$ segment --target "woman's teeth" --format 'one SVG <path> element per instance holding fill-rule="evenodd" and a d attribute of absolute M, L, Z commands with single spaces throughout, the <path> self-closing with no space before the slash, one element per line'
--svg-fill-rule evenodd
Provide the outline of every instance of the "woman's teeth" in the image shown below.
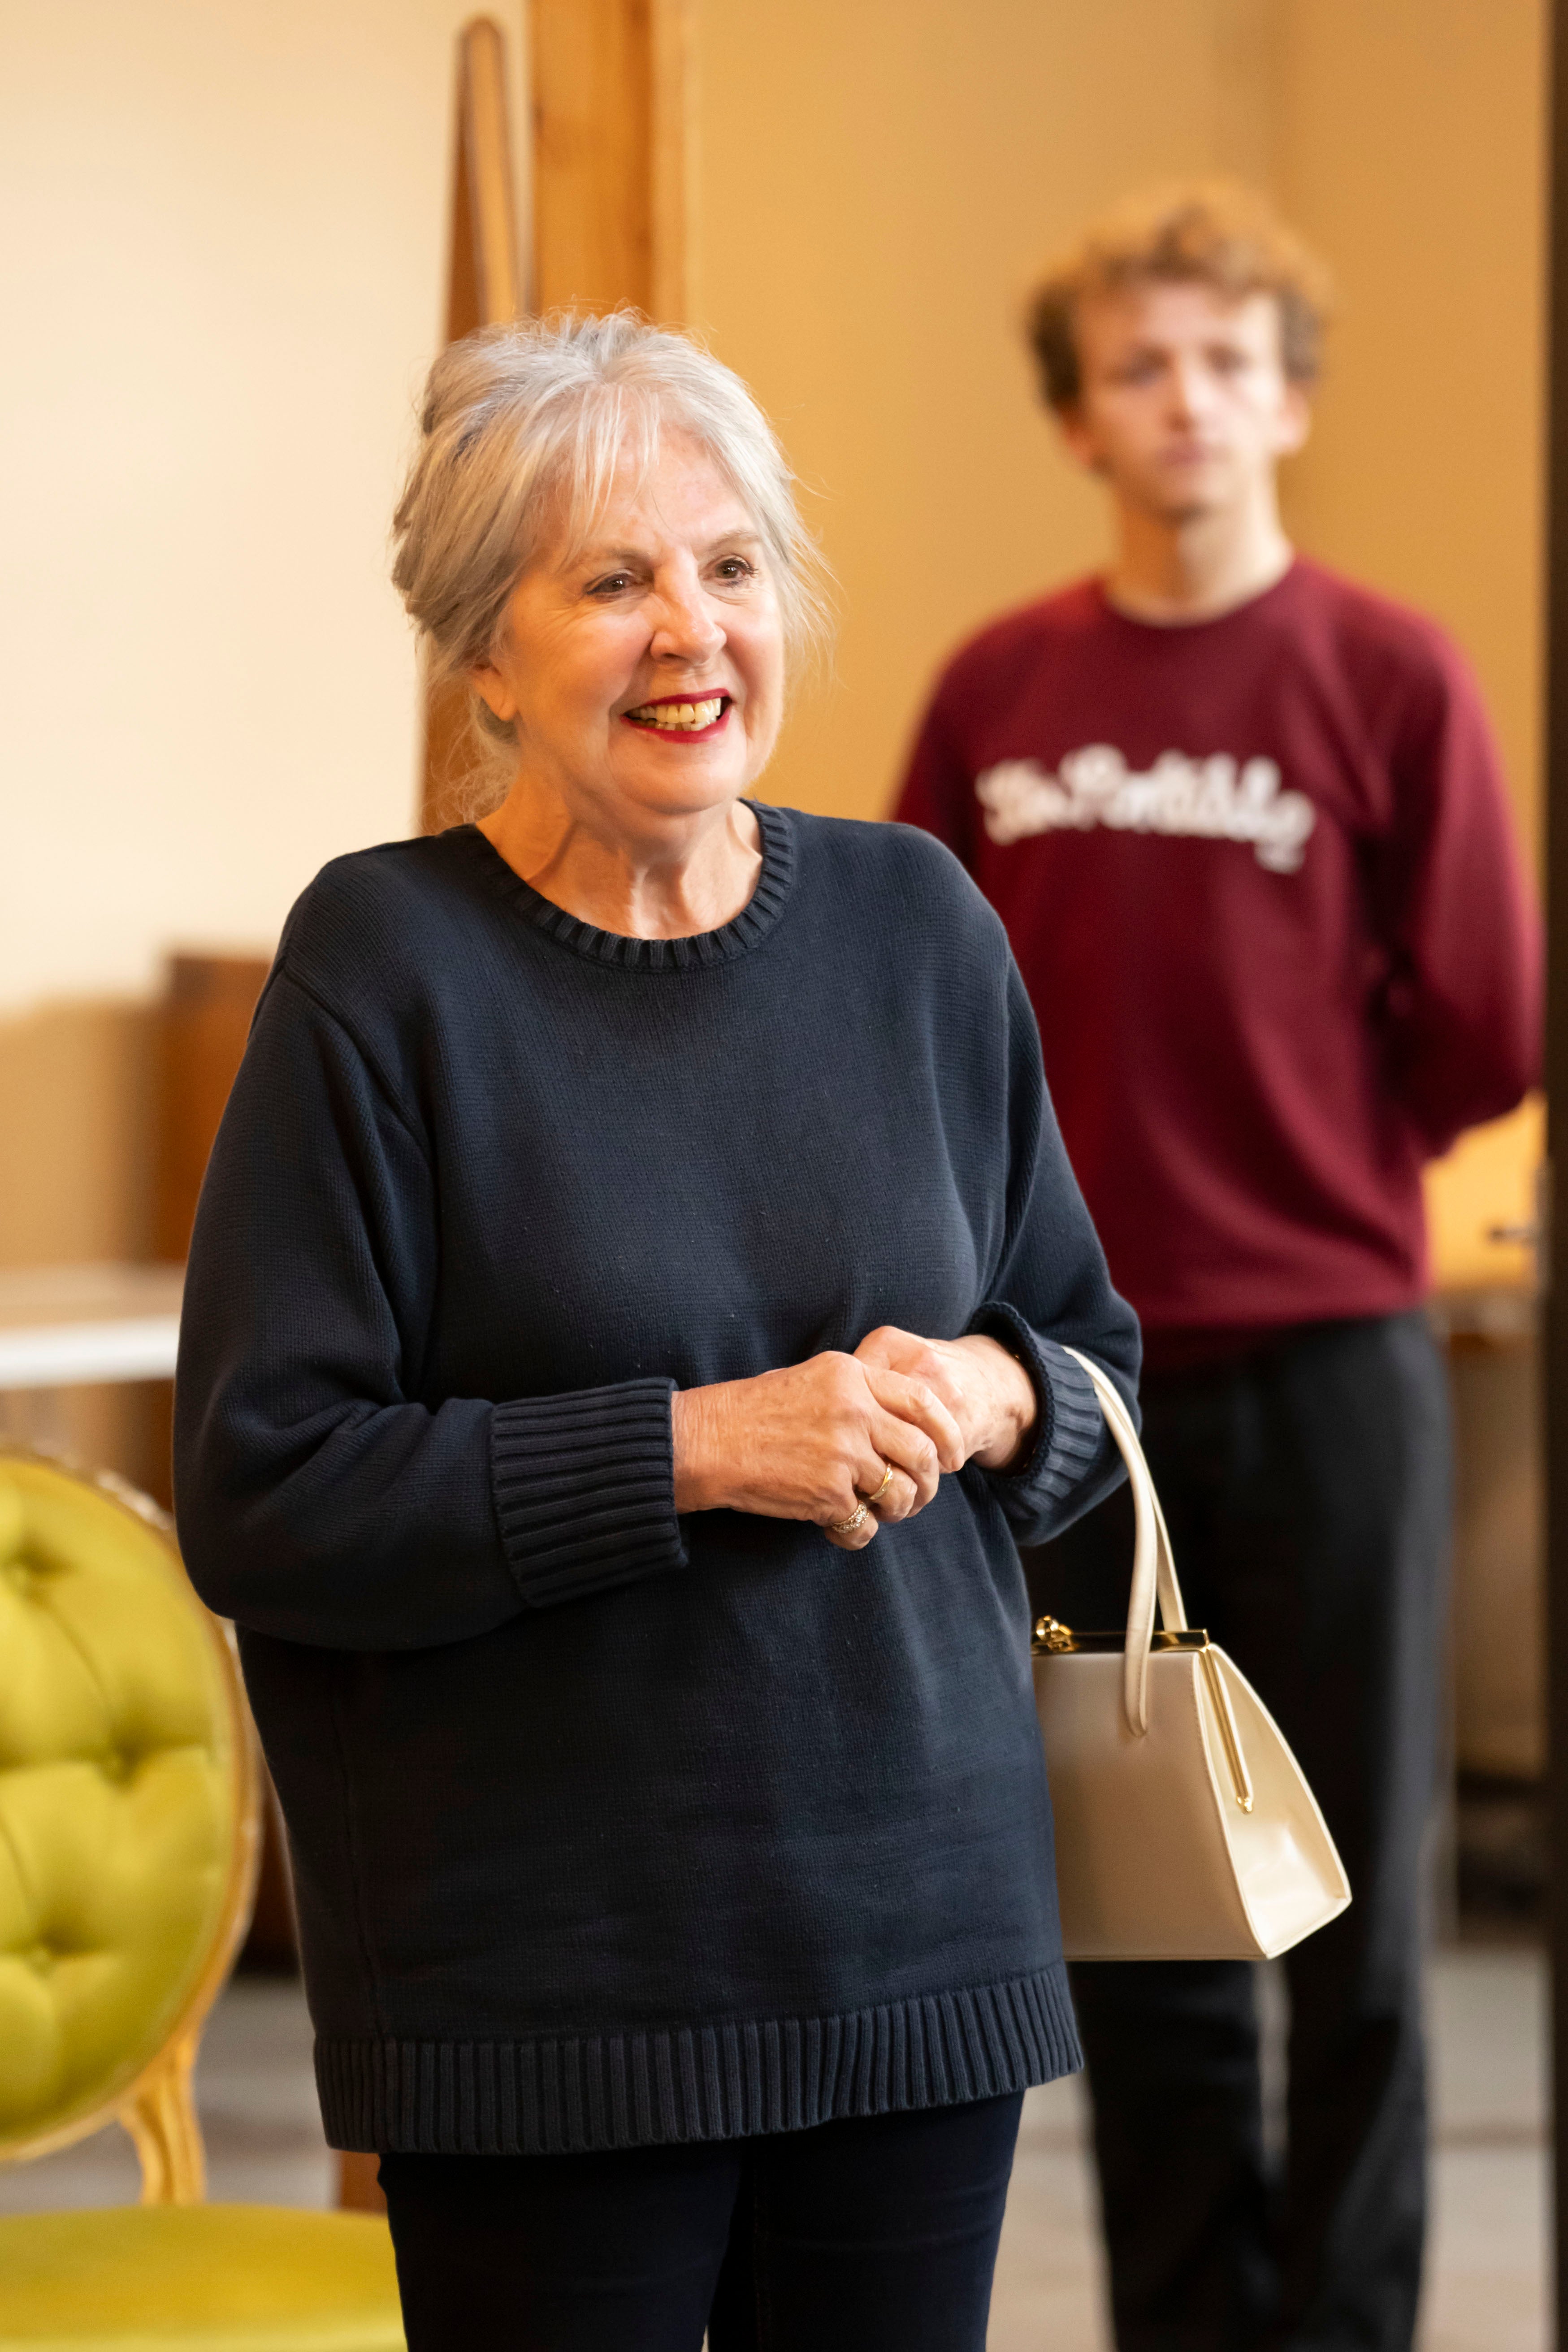
<path fill-rule="evenodd" d="M 628 712 L 626 717 L 639 723 L 651 724 L 668 730 L 700 730 L 714 724 L 723 709 L 726 697 L 720 696 L 699 701 L 661 703 L 639 707 Z"/>

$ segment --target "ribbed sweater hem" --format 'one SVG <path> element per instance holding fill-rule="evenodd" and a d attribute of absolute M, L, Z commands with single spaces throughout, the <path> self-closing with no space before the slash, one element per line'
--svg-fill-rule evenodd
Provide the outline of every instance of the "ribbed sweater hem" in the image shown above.
<path fill-rule="evenodd" d="M 484 2154 L 569 2153 L 743 2137 L 805 2128 L 828 2121 L 960 2104 L 1016 2092 L 1076 2070 L 1082 2063 L 1062 1964 L 1025 1978 L 826 2016 L 778 2018 L 652 2032 L 493 2042 L 319 2039 L 315 2067 L 327 2138 L 337 2148 L 383 2153 Z"/>

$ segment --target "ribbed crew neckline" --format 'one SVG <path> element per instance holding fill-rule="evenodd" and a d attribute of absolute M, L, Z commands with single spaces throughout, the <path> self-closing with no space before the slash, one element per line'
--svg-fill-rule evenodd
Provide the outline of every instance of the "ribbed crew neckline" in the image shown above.
<path fill-rule="evenodd" d="M 794 878 L 796 844 L 787 811 L 768 804 L 746 801 L 759 823 L 763 866 L 752 897 L 733 919 L 715 930 L 676 939 L 640 939 L 605 930 L 557 906 L 516 873 L 476 824 L 457 827 L 447 838 L 462 843 L 498 894 L 511 900 L 523 919 L 554 943 L 592 961 L 628 970 L 674 971 L 706 969 L 746 954 L 769 935 L 781 916 Z"/>

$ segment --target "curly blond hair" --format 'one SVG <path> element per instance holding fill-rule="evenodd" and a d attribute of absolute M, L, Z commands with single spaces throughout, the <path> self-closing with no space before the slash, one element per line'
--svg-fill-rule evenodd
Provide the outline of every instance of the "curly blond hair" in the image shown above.
<path fill-rule="evenodd" d="M 1070 411 L 1081 397 L 1081 381 L 1075 331 L 1076 315 L 1084 299 L 1156 283 L 1197 283 L 1237 301 L 1259 292 L 1276 298 L 1284 371 L 1293 382 L 1310 385 L 1320 372 L 1323 334 L 1333 296 L 1328 269 L 1258 193 L 1236 181 L 1203 180 L 1169 184 L 1136 194 L 1094 223 L 1050 268 L 1029 300 L 1026 323 L 1047 403 L 1057 411 Z"/>

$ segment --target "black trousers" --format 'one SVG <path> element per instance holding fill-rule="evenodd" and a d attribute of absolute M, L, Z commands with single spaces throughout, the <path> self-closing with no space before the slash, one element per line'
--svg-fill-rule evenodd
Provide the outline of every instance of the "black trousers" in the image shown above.
<path fill-rule="evenodd" d="M 1341 1852 L 1353 1891 L 1350 1910 L 1289 1956 L 1288 2152 L 1281 2179 L 1266 2172 L 1254 1972 L 1247 1964 L 1078 1965 L 1072 1981 L 1089 2069 L 1119 2352 L 1241 2352 L 1276 2345 L 1298 2352 L 1410 2352 L 1418 2295 L 1426 2202 L 1425 2073 L 1420 2006 L 1426 1836 L 1435 1789 L 1450 1481 L 1447 1379 L 1423 1316 L 1410 1315 L 1311 1327 L 1237 1363 L 1147 1379 L 1142 1394 L 1144 1444 L 1167 1516 L 1190 1622 L 1206 1626 L 1256 1685 L 1301 1762 Z M 1126 1489 L 1026 1563 L 1036 1606 L 1082 1630 L 1124 1622 L 1133 1538 Z"/>
<path fill-rule="evenodd" d="M 384 2156 L 381 2164 L 410 2352 L 699 2352 L 706 2327 L 711 2352 L 984 2352 L 992 2280 L 1022 2101 L 1016 2096 L 834 2124 L 761 2138 L 597 2154 L 532 2157 Z"/>

